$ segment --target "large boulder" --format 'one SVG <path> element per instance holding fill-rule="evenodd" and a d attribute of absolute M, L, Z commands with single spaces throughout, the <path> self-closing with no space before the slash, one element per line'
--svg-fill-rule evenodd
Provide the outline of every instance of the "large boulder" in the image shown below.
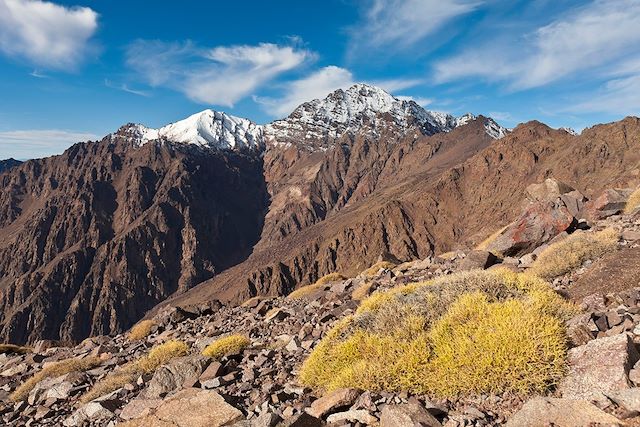
<path fill-rule="evenodd" d="M 584 345 L 569 350 L 568 355 L 569 370 L 566 376 L 559 384 L 558 390 L 564 398 L 591 400 L 601 402 L 605 405 L 608 401 L 606 395 L 612 392 L 630 388 L 631 384 L 628 375 L 630 370 L 640 358 L 631 338 L 626 333 L 593 340 Z"/>
<path fill-rule="evenodd" d="M 414 427 L 418 425 L 422 427 L 441 427 L 442 425 L 430 412 L 417 402 L 409 402 L 409 403 L 397 405 L 387 405 L 382 410 L 380 420 L 380 427 Z"/>
<path fill-rule="evenodd" d="M 575 191 L 574 188 L 565 183 L 552 178 L 548 178 L 543 182 L 529 185 L 526 189 L 528 199 L 532 201 L 550 201 L 552 202 L 559 198 L 563 195 L 570 192 Z"/>
<path fill-rule="evenodd" d="M 162 366 L 156 370 L 147 388 L 141 395 L 147 399 L 153 399 L 163 397 L 170 392 L 194 385 L 209 363 L 210 359 L 203 356 L 187 356 L 173 359 L 166 365 Z"/>
<path fill-rule="evenodd" d="M 585 208 L 585 215 L 588 219 L 595 220 L 606 218 L 610 216 L 618 214 L 624 210 L 630 191 L 611 189 L 607 189 L 596 198 L 586 203 Z"/>
<path fill-rule="evenodd" d="M 608 414 L 589 402 L 582 400 L 563 399 L 544 397 L 536 397 L 525 403 L 523 407 L 508 420 L 506 424 L 507 427 L 545 427 L 549 426 L 558 427 L 589 427 L 597 425 L 608 426 L 624 425 L 612 415 Z"/>
<path fill-rule="evenodd" d="M 317 418 L 320 418 L 329 413 L 335 412 L 340 409 L 349 407 L 357 400 L 361 393 L 360 390 L 348 388 L 342 388 L 334 391 L 316 400 L 312 403 L 311 407 L 306 410 L 309 414 Z"/>
<path fill-rule="evenodd" d="M 531 203 L 524 211 L 519 218 L 508 226 L 492 241 L 485 247 L 488 251 L 506 256 L 520 256 L 531 251 L 552 239 L 559 234 L 565 231 L 573 231 L 579 222 L 560 199 L 555 201 L 539 201 Z"/>
<path fill-rule="evenodd" d="M 229 404 L 216 391 L 190 388 L 179 392 L 164 401 L 162 405 L 148 410 L 149 414 L 120 424 L 121 427 L 169 426 L 174 427 L 220 427 L 230 425 L 243 419 L 242 412 Z"/>

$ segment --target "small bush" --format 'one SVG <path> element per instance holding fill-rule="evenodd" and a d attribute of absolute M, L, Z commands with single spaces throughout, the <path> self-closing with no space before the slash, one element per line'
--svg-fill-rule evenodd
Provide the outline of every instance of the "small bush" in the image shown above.
<path fill-rule="evenodd" d="M 32 350 L 30 347 L 20 346 L 12 344 L 0 344 L 0 354 L 6 353 L 11 354 L 25 354 L 31 352 Z"/>
<path fill-rule="evenodd" d="M 318 279 L 315 283 L 310 285 L 304 286 L 290 293 L 286 298 L 293 299 L 300 299 L 305 297 L 315 292 L 328 283 L 333 282 L 341 281 L 347 278 L 341 274 L 337 273 L 330 273 Z"/>
<path fill-rule="evenodd" d="M 536 277 L 498 269 L 490 271 L 471 271 L 392 289 L 387 292 L 377 292 L 363 302 L 355 314 L 338 322 L 318 345 L 302 366 L 299 378 L 304 385 L 329 390 L 345 387 L 353 387 L 379 391 L 409 391 L 420 394 L 427 393 L 445 397 L 468 393 L 489 393 L 512 392 L 524 394 L 543 391 L 553 385 L 563 373 L 567 348 L 563 321 L 575 313 L 575 308 L 552 291 L 547 283 Z"/>
<path fill-rule="evenodd" d="M 93 368 L 99 365 L 101 362 L 98 357 L 90 357 L 82 359 L 68 359 L 57 362 L 47 366 L 41 370 L 32 377 L 18 387 L 11 396 L 11 400 L 15 402 L 23 400 L 27 398 L 29 394 L 39 382 L 49 378 L 54 378 L 73 372 L 82 372 Z"/>
<path fill-rule="evenodd" d="M 123 365 L 120 369 L 109 374 L 104 378 L 98 382 L 82 397 L 81 402 L 86 403 L 120 388 L 129 383 L 133 383 L 139 375 L 147 373 L 152 373 L 160 366 L 167 363 L 174 358 L 186 355 L 190 348 L 183 342 L 175 340 L 171 340 L 152 348 L 147 355 Z"/>
<path fill-rule="evenodd" d="M 381 269 L 385 269 L 389 270 L 395 268 L 397 264 L 387 261 L 379 261 L 374 264 L 368 268 L 361 272 L 361 275 L 367 277 L 372 277 L 376 275 Z"/>
<path fill-rule="evenodd" d="M 250 339 L 242 335 L 231 335 L 219 339 L 207 346 L 202 352 L 203 355 L 211 358 L 218 359 L 226 355 L 238 353 L 250 345 Z"/>
<path fill-rule="evenodd" d="M 640 207 L 640 188 L 638 188 L 630 195 L 628 200 L 627 201 L 624 211 L 625 214 L 630 214 Z"/>
<path fill-rule="evenodd" d="M 495 239 L 503 233 L 507 228 L 510 224 L 507 224 L 489 236 L 479 244 L 476 246 L 476 250 L 481 250 L 485 251 L 495 240 Z"/>
<path fill-rule="evenodd" d="M 605 253 L 616 249 L 619 237 L 618 232 L 612 229 L 608 229 L 594 233 L 580 233 L 574 234 L 550 246 L 541 252 L 528 271 L 532 274 L 548 280 L 570 272 L 580 267 L 586 260 L 598 258 Z"/>
<path fill-rule="evenodd" d="M 133 341 L 138 340 L 145 338 L 150 334 L 152 329 L 157 325 L 155 321 L 151 320 L 142 320 L 131 328 L 128 334 L 128 339 Z"/>

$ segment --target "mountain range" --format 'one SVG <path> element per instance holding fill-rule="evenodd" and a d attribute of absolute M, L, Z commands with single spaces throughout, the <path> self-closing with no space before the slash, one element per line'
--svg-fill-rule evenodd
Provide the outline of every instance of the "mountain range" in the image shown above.
<path fill-rule="evenodd" d="M 6 342 L 23 343 L 43 338 L 76 342 L 88 336 L 119 333 L 164 304 L 192 306 L 215 300 L 237 304 L 255 295 L 284 295 L 331 272 L 357 273 L 381 258 L 407 261 L 477 243 L 516 217 L 527 186 L 553 176 L 593 197 L 604 189 L 638 182 L 640 158 L 640 119 L 633 117 L 589 128 L 578 134 L 565 129 L 556 130 L 534 120 L 507 130 L 490 118 L 468 114 L 460 117 L 425 110 L 413 101 L 401 100 L 376 87 L 359 84 L 298 106 L 287 118 L 263 125 L 209 109 L 159 129 L 129 123 L 101 140 L 78 143 L 58 156 L 0 166 L 0 338 Z"/>

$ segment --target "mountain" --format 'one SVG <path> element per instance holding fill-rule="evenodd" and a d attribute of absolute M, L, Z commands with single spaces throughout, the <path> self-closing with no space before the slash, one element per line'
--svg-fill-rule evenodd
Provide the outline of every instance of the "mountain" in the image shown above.
<path fill-rule="evenodd" d="M 12 158 L 8 158 L 10 159 L 0 160 L 0 173 L 11 168 L 21 164 L 22 162 Z"/>
<path fill-rule="evenodd" d="M 99 141 L 76 144 L 59 156 L 25 162 L 0 176 L 0 337 L 7 342 L 30 342 L 42 338 L 78 341 L 90 335 L 118 333 L 128 328 L 158 304 L 191 305 L 214 299 L 239 302 L 253 295 L 282 295 L 329 272 L 359 272 L 382 256 L 406 260 L 422 258 L 486 236 L 515 217 L 526 185 L 555 174 L 590 196 L 607 187 L 636 179 L 640 125 L 636 118 L 594 127 L 575 136 L 532 121 L 509 132 L 488 117 L 468 115 L 459 117 L 427 111 L 411 100 L 400 100 L 373 86 L 358 85 L 300 105 L 289 117 L 263 126 L 210 109 L 156 130 L 130 123 Z"/>

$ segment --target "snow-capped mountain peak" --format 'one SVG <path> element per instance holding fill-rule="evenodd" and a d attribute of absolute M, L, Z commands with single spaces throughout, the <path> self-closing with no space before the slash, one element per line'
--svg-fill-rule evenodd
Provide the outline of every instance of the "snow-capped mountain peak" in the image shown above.
<path fill-rule="evenodd" d="M 207 109 L 190 116 L 185 119 L 165 126 L 158 129 L 149 128 L 137 124 L 139 143 L 144 144 L 153 140 L 164 140 L 175 143 L 192 144 L 208 148 L 225 149 L 253 149 L 263 146 L 263 128 L 247 119 L 237 117 L 220 112 Z"/>

